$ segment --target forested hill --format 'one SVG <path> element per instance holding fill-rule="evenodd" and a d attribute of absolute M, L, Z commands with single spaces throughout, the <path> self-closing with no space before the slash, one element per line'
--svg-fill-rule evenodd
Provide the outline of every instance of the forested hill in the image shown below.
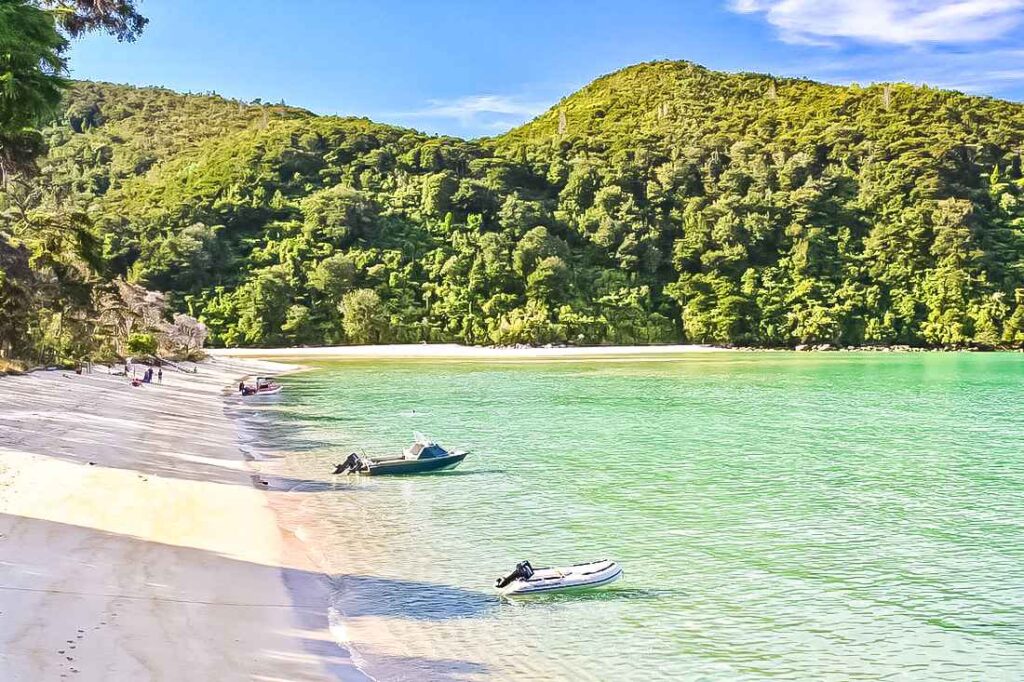
<path fill-rule="evenodd" d="M 787 346 L 803 343 L 1024 346 L 1024 105 L 909 85 L 842 87 L 757 75 L 716 73 L 682 61 L 636 65 L 599 79 L 530 123 L 497 138 L 475 141 L 430 136 L 361 119 L 322 117 L 288 107 L 89 83 L 75 86 L 62 119 L 46 132 L 51 149 L 38 184 L 58 189 L 45 199 L 84 209 L 103 245 L 103 272 L 170 293 L 174 305 L 205 320 L 217 344 L 244 345 L 441 341 L 473 343 L 635 343 L 681 341 Z"/>

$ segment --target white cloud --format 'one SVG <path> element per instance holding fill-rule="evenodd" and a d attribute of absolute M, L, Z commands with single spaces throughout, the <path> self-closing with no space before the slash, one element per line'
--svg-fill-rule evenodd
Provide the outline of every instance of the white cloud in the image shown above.
<path fill-rule="evenodd" d="M 516 97 L 500 95 L 473 95 L 445 100 L 441 99 L 429 100 L 426 106 L 416 111 L 401 113 L 401 117 L 431 119 L 450 119 L 459 121 L 462 125 L 490 128 L 499 124 L 504 125 L 510 121 L 522 122 L 534 117 L 546 109 L 547 105 L 524 101 Z"/>
<path fill-rule="evenodd" d="M 801 43 L 830 43 L 843 40 L 904 45 L 977 43 L 1005 37 L 1024 22 L 1024 0 L 730 0 L 730 8 L 735 12 L 747 14 L 763 14 L 766 20 L 778 29 L 783 40 Z"/>
<path fill-rule="evenodd" d="M 1024 49 L 984 49 L 976 51 L 953 51 L 924 48 L 913 48 L 851 54 L 839 53 L 827 60 L 805 60 L 799 63 L 781 64 L 776 68 L 783 73 L 836 83 L 907 82 L 963 91 L 967 93 L 1014 96 L 1024 84 Z"/>

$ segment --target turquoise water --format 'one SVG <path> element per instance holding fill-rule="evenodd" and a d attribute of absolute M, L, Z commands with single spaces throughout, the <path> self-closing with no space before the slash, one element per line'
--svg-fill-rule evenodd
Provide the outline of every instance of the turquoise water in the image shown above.
<path fill-rule="evenodd" d="M 1024 671 L 1024 356 L 1008 354 L 849 354 L 721 353 L 671 359 L 536 363 L 345 362 L 288 378 L 285 399 L 259 416 L 272 419 L 273 444 L 286 456 L 274 465 L 293 482 L 294 523 L 334 578 L 337 634 L 350 643 L 367 672 L 381 679 L 645 680 L 650 679 L 1022 679 Z M 494 578 L 526 557 L 535 565 L 566 564 L 607 557 L 621 561 L 627 575 L 608 591 L 505 603 L 491 589 Z M 300 481 L 330 481 L 329 470 L 350 451 L 395 452 L 410 441 L 413 429 L 473 453 L 456 472 L 425 477 L 348 479 L 333 487 Z"/>

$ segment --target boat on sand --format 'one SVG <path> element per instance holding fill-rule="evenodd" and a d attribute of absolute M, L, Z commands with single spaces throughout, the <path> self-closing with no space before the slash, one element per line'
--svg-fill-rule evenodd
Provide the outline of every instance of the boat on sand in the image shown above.
<path fill-rule="evenodd" d="M 453 469 L 459 465 L 469 453 L 465 451 L 449 451 L 420 433 L 416 433 L 414 443 L 403 451 L 401 455 L 377 457 L 368 457 L 354 452 L 342 463 L 337 465 L 333 473 L 340 474 L 392 475 L 437 472 Z"/>
<path fill-rule="evenodd" d="M 497 579 L 495 586 L 503 596 L 523 596 L 561 592 L 571 592 L 601 588 L 614 582 L 622 576 L 623 570 L 615 561 L 604 559 L 565 567 L 542 568 L 534 569 L 528 561 L 520 562 L 510 574 Z"/>

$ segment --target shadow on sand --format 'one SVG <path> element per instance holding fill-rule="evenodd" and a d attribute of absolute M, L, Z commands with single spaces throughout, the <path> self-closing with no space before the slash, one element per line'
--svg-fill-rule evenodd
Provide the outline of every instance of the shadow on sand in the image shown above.
<path fill-rule="evenodd" d="M 360 575 L 339 575 L 331 578 L 335 589 L 335 603 L 345 617 L 371 616 L 436 621 L 482 617 L 500 606 L 497 596 L 454 586 Z"/>
<path fill-rule="evenodd" d="M 312 479 L 298 479 L 270 474 L 251 474 L 252 485 L 258 489 L 284 493 L 313 493 L 339 491 L 351 492 L 367 490 L 366 488 L 344 481 L 324 481 Z"/>
<path fill-rule="evenodd" d="M 29 620 L 40 618 L 86 635 L 94 660 L 103 660 L 103 670 L 89 670 L 84 662 L 75 662 L 83 679 L 128 679 L 124 674 L 146 664 L 155 679 L 179 679 L 181 661 L 188 660 L 191 676 L 204 680 L 204 661 L 237 661 L 239 673 L 248 679 L 317 680 L 324 679 L 371 680 L 357 668 L 349 652 L 330 637 L 327 613 L 333 590 L 346 589 L 367 593 L 365 599 L 353 600 L 355 611 L 345 616 L 381 615 L 422 620 L 478 616 L 497 605 L 495 598 L 454 587 L 365 576 L 327 576 L 315 572 L 239 560 L 210 551 L 149 541 L 135 536 L 33 518 L 0 514 L 0 547 L 0 562 L 4 567 L 2 593 L 4 618 L 0 620 L 0 642 L 27 624 L 17 621 L 21 613 Z M 38 636 L 0 657 L 0 679 L 58 679 L 69 664 L 46 637 Z M 487 667 L 471 661 L 383 655 L 372 655 L 374 669 L 388 670 L 401 679 L 459 680 L 466 675 L 487 675 Z M 167 635 L 157 646 L 162 654 L 147 658 L 143 649 L 126 650 L 119 634 L 98 625 L 116 620 L 126 624 L 134 620 Z M 276 603 L 273 594 L 253 593 L 252 585 L 272 585 L 282 580 L 291 603 Z M 137 557 L 145 569 L 126 573 L 123 567 L 102 564 L 118 558 Z M 74 576 L 86 566 L 92 573 L 92 581 L 58 581 L 62 589 L 51 592 L 55 576 Z M 210 651 L 209 642 L 237 641 L 241 644 L 226 651 Z M 282 607 L 291 610 L 291 627 L 275 628 Z M 252 624 L 267 621 L 267 628 L 254 631 Z M 175 656 L 166 656 L 168 647 L 178 650 Z"/>

